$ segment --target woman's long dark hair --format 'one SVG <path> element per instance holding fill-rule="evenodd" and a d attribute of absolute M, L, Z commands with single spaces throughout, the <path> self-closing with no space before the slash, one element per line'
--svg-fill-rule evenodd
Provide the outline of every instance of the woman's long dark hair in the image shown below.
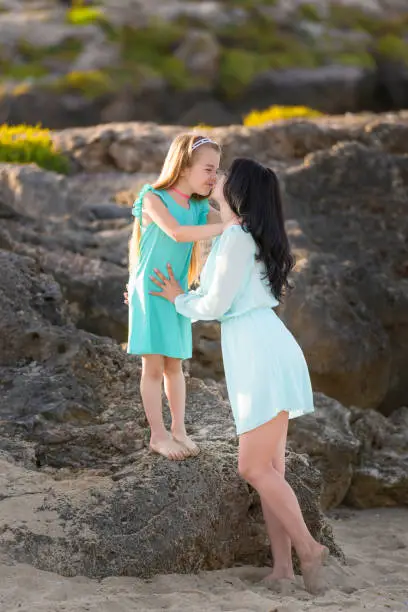
<path fill-rule="evenodd" d="M 275 297 L 280 301 L 289 285 L 288 276 L 294 265 L 294 259 L 290 251 L 289 241 L 285 230 L 278 178 L 272 170 L 251 159 L 243 158 L 236 158 L 226 174 L 223 192 L 226 200 L 234 213 L 240 218 L 243 229 L 251 234 L 258 248 L 257 259 L 265 264 L 265 276 Z"/>

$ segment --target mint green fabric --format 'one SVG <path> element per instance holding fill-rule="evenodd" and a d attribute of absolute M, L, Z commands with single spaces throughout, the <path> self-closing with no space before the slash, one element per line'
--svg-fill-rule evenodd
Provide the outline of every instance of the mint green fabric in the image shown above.
<path fill-rule="evenodd" d="M 150 290 L 158 290 L 150 278 L 156 267 L 164 273 L 168 262 L 172 265 L 174 273 L 179 280 L 184 290 L 188 290 L 188 274 L 191 258 L 193 243 L 178 243 L 165 234 L 154 222 L 142 228 L 139 259 L 137 265 L 130 275 L 128 291 L 129 299 L 129 314 L 128 353 L 141 355 L 154 354 L 183 359 L 192 358 L 192 336 L 190 319 L 178 314 L 173 304 L 149 294 Z M 181 207 L 167 191 L 153 189 L 152 185 L 145 185 L 134 203 L 132 214 L 141 221 L 143 200 L 146 193 L 151 192 L 159 196 L 174 218 L 182 225 L 202 225 L 206 223 L 209 209 L 208 200 L 191 200 L 189 209 Z"/>

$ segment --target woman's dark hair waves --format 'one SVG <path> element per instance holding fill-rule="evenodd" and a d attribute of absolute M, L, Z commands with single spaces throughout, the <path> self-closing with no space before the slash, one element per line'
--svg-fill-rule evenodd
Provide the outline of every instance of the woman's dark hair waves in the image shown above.
<path fill-rule="evenodd" d="M 223 191 L 225 198 L 232 210 L 241 220 L 243 229 L 251 234 L 255 241 L 258 248 L 257 259 L 265 264 L 265 276 L 275 297 L 280 301 L 289 285 L 288 276 L 294 265 L 294 259 L 290 251 L 289 241 L 285 230 L 281 198 L 278 179 L 275 173 L 270 169 L 251 159 L 243 158 L 236 158 L 227 173 Z"/>

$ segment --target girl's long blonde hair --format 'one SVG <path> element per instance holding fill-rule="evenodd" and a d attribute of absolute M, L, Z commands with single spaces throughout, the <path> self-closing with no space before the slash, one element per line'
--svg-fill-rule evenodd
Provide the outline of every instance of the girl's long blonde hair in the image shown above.
<path fill-rule="evenodd" d="M 192 149 L 194 144 L 199 140 L 205 138 L 205 136 L 189 133 L 184 133 L 177 136 L 172 143 L 166 157 L 159 177 L 152 187 L 158 190 L 166 190 L 171 188 L 179 181 L 182 172 L 193 164 L 194 158 L 198 151 L 205 147 L 209 147 L 220 153 L 220 146 L 216 143 L 211 141 L 204 144 L 199 147 L 194 151 Z M 135 217 L 132 234 L 129 245 L 129 271 L 133 269 L 139 256 L 141 235 L 141 221 Z M 201 259 L 200 242 L 194 242 L 188 276 L 188 281 L 189 285 L 193 284 L 198 278 L 201 268 Z M 208 197 L 193 193 L 192 198 L 196 200 L 202 200 Z"/>

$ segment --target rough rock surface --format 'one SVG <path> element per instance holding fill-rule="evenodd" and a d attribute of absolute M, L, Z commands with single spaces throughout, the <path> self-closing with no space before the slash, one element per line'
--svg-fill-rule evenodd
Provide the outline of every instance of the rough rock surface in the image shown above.
<path fill-rule="evenodd" d="M 322 508 L 326 510 L 344 504 L 362 508 L 368 508 L 380 506 L 407 506 L 408 476 L 408 447 L 407 408 L 398 409 L 388 418 L 372 410 L 352 408 L 346 408 L 339 403 L 321 394 L 315 394 L 315 415 L 303 417 L 290 422 L 289 431 L 289 448 L 298 453 L 305 453 L 310 457 L 312 464 L 321 472 L 323 481 L 321 497 Z"/>
<path fill-rule="evenodd" d="M 145 447 L 147 430 L 138 389 L 140 365 L 112 342 L 76 329 L 70 320 L 58 284 L 30 258 L 0 250 L 0 264 L 3 272 L 0 296 L 0 450 L 1 457 L 0 550 L 11 558 L 66 575 L 80 574 L 95 577 L 119 574 L 145 577 L 158 572 L 189 572 L 231 565 L 238 562 L 266 563 L 269 554 L 264 531 L 259 518 L 259 500 L 236 473 L 236 441 L 229 408 L 216 389 L 194 379 L 189 380 L 188 427 L 203 447 L 199 458 L 181 463 L 173 463 L 152 455 Z M 292 453 L 288 457 L 288 478 L 299 496 L 306 519 L 314 534 L 329 545 L 334 554 L 342 555 L 319 508 L 320 476 L 307 459 Z"/>
<path fill-rule="evenodd" d="M 404 112 L 376 117 L 367 115 L 271 124 L 261 128 L 230 127 L 214 129 L 209 133 L 222 144 L 224 168 L 236 156 L 252 156 L 277 169 L 281 178 L 288 232 L 298 263 L 293 277 L 295 288 L 279 312 L 304 349 L 315 388 L 347 405 L 378 408 L 385 414 L 408 403 L 406 376 L 408 329 L 407 323 L 408 271 L 407 226 L 407 141 L 408 115 Z M 157 176 L 169 143 L 180 128 L 147 124 L 113 124 L 84 129 L 65 130 L 55 134 L 55 142 L 71 159 L 75 173 L 65 178 L 30 167 L 3 165 L 0 169 L 0 245 L 6 249 L 35 258 L 45 271 L 55 276 L 68 303 L 71 317 L 78 327 L 125 343 L 127 336 L 127 311 L 121 297 L 127 278 L 127 245 L 130 232 L 130 204 L 141 185 Z M 194 356 L 190 373 L 205 378 L 223 377 L 218 323 L 194 326 Z"/>

